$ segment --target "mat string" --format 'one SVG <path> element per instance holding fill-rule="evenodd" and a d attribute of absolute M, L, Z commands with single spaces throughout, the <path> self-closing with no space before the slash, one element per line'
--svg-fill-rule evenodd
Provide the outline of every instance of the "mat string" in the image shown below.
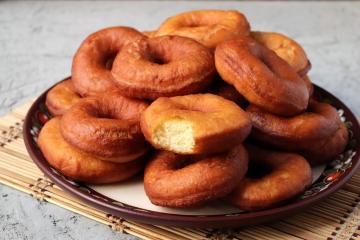
<path fill-rule="evenodd" d="M 12 126 L 10 126 L 7 130 L 3 130 L 1 131 L 0 140 L 0 147 L 2 147 L 9 143 L 13 140 L 19 138 L 22 134 L 22 129 L 21 124 L 23 123 L 17 122 Z"/>
<path fill-rule="evenodd" d="M 50 180 L 43 178 L 38 178 L 34 184 L 29 184 L 29 188 L 34 192 L 30 194 L 30 195 L 34 197 L 38 200 L 42 201 L 46 201 L 46 198 L 48 198 L 51 196 L 47 196 L 46 193 L 47 188 L 50 187 L 54 186 L 54 183 L 50 182 Z"/>
<path fill-rule="evenodd" d="M 125 225 L 124 227 L 123 221 L 124 223 L 124 219 L 110 214 L 107 214 L 107 216 L 111 224 L 109 225 L 111 228 L 112 229 L 119 232 L 123 233 L 126 227 Z"/>

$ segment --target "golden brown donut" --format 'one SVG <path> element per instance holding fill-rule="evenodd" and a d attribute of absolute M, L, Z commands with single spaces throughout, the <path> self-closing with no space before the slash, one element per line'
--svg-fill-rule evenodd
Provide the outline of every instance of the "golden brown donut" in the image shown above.
<path fill-rule="evenodd" d="M 216 67 L 221 77 L 227 82 L 235 87 L 249 102 L 258 106 L 265 110 L 279 115 L 290 116 L 298 114 L 306 109 L 309 101 L 309 95 L 305 83 L 292 68 L 292 67 L 279 57 L 275 53 L 249 37 L 240 37 L 224 42 L 218 45 L 215 52 L 215 59 Z"/>
<path fill-rule="evenodd" d="M 250 26 L 244 15 L 238 11 L 230 10 L 201 10 L 195 11 L 185 12 L 169 18 L 161 25 L 157 32 L 156 36 L 171 35 L 177 35 L 191 38 L 196 40 L 209 48 L 214 49 L 220 42 L 242 35 L 249 35 L 250 30 Z"/>
<path fill-rule="evenodd" d="M 305 52 L 301 45 L 292 39 L 282 34 L 274 32 L 267 32 L 253 31 L 251 33 L 251 37 L 273 51 L 281 58 L 287 62 L 295 71 L 302 74 L 301 76 L 304 76 L 310 70 L 310 66 L 309 61 Z"/>
<path fill-rule="evenodd" d="M 141 171 L 143 167 L 143 162 L 141 159 L 126 163 L 115 163 L 101 160 L 91 155 L 81 151 L 67 143 L 62 136 L 60 132 L 60 119 L 56 117 L 46 123 L 44 127 L 41 129 L 38 140 L 38 144 L 44 156 L 52 167 L 58 170 L 66 176 L 75 180 L 89 183 L 102 184 L 122 181 L 131 177 Z"/>
<path fill-rule="evenodd" d="M 56 116 L 60 116 L 64 114 L 70 107 L 76 103 L 81 99 L 80 95 L 75 92 L 71 79 L 67 79 L 67 80 L 61 82 L 56 85 L 51 89 L 49 91 L 47 94 L 45 104 L 48 109 L 52 115 Z"/>
<path fill-rule="evenodd" d="M 221 97 L 211 94 L 196 94 L 169 98 L 160 98 L 154 101 L 143 113 L 141 117 L 141 128 L 147 140 L 156 148 L 170 151 L 181 154 L 209 154 L 228 150 L 243 142 L 250 132 L 251 128 L 251 121 L 245 112 L 238 106 L 234 103 Z"/>
<path fill-rule="evenodd" d="M 157 152 L 153 158 L 146 165 L 144 176 L 144 187 L 147 195 L 153 204 L 167 207 L 180 208 L 198 206 L 208 201 L 223 197 L 233 190 L 244 176 L 247 170 L 248 157 L 245 149 L 241 144 L 228 152 L 210 156 L 190 156 L 178 155 L 170 152 L 164 151 Z"/>
<path fill-rule="evenodd" d="M 68 142 L 81 150 L 104 160 L 123 162 L 129 161 L 137 158 L 142 155 L 149 149 L 140 128 L 140 114 L 147 108 L 148 104 L 143 101 L 124 97 L 117 92 L 110 92 L 108 93 L 82 99 L 64 114 L 61 120 L 61 131 L 64 138 Z"/>
<path fill-rule="evenodd" d="M 285 150 L 295 151 L 311 142 L 320 141 L 333 135 L 340 126 L 341 121 L 336 109 L 329 104 L 318 102 L 314 100 L 311 100 L 307 112 L 290 118 L 286 117 L 277 116 L 262 110 L 254 105 L 250 105 L 246 110 L 252 121 L 253 126 L 252 137 L 260 141 Z"/>
<path fill-rule="evenodd" d="M 343 122 L 337 131 L 331 136 L 321 141 L 317 142 L 310 142 L 305 146 L 300 149 L 300 153 L 305 156 L 305 157 L 311 164 L 316 165 L 325 163 L 332 160 L 344 151 L 347 145 L 349 139 L 349 135 L 348 130 Z"/>
<path fill-rule="evenodd" d="M 216 79 L 212 85 L 211 85 L 209 90 L 208 88 L 209 93 L 217 95 L 234 102 L 242 108 L 246 107 L 248 103 L 247 102 L 245 98 L 231 85 L 220 79 Z"/>
<path fill-rule="evenodd" d="M 211 82 L 215 73 L 215 68 L 213 56 L 208 49 L 195 41 L 187 38 L 176 36 L 165 36 L 161 37 L 142 39 L 133 42 L 124 47 L 123 51 L 118 54 L 114 62 L 112 72 L 116 84 L 123 94 L 130 97 L 139 98 L 155 99 L 159 97 L 165 97 L 190 94 L 199 92 L 206 88 Z"/>
<path fill-rule="evenodd" d="M 128 43 L 146 37 L 133 28 L 125 27 L 111 27 L 100 30 L 94 33 L 89 36 L 82 42 L 73 59 L 72 70 L 72 78 L 76 91 L 83 96 L 89 96 L 116 89 L 116 87 L 112 81 L 112 76 L 110 72 L 113 60 L 122 47 Z"/>
<path fill-rule="evenodd" d="M 157 32 L 158 31 L 152 30 L 148 30 L 150 31 L 143 31 L 142 34 L 150 38 L 155 37 Z"/>
<path fill-rule="evenodd" d="M 274 152 L 251 146 L 253 147 L 246 147 L 249 152 L 250 170 L 254 164 L 254 171 L 259 171 L 259 168 L 266 168 L 265 172 L 262 176 L 250 177 L 245 177 L 235 189 L 227 198 L 230 203 L 242 209 L 251 211 L 255 210 L 259 210 L 276 206 L 300 194 L 311 184 L 312 178 L 311 168 L 308 162 L 300 155 L 292 153 L 278 152 Z"/>

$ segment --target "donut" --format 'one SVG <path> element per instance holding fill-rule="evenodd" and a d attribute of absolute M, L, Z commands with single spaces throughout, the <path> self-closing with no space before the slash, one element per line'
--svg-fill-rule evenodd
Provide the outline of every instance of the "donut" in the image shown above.
<path fill-rule="evenodd" d="M 228 150 L 243 142 L 249 134 L 251 130 L 251 121 L 245 112 L 233 102 L 212 94 L 196 94 L 167 98 L 160 98 L 154 101 L 142 114 L 140 122 L 142 131 L 145 137 L 155 148 L 170 151 L 181 154 L 207 154 L 220 152 Z"/>
<path fill-rule="evenodd" d="M 274 32 L 269 32 L 251 31 L 251 37 L 268 48 L 274 51 L 277 55 L 288 63 L 295 71 L 299 73 L 303 76 L 311 69 L 311 65 L 303 48 L 297 42 L 290 38 L 282 34 Z"/>
<path fill-rule="evenodd" d="M 81 98 L 75 91 L 71 79 L 67 79 L 67 80 L 61 82 L 57 84 L 51 89 L 49 91 L 47 94 L 45 104 L 49 111 L 53 116 L 60 116 L 64 114 L 71 106 L 78 102 Z"/>
<path fill-rule="evenodd" d="M 114 80 L 118 87 L 125 96 L 136 98 L 155 99 L 159 97 L 166 97 L 196 93 L 201 91 L 207 87 L 211 82 L 215 74 L 215 68 L 213 56 L 208 49 L 195 41 L 187 38 L 176 36 L 165 36 L 161 37 L 142 39 L 133 42 L 124 47 L 115 59 L 112 70 Z"/>
<path fill-rule="evenodd" d="M 309 99 L 308 91 L 305 83 L 292 67 L 279 57 L 275 53 L 249 37 L 238 37 L 238 38 L 226 41 L 218 45 L 215 51 L 215 61 L 216 67 L 222 79 L 235 87 L 249 102 L 258 106 L 267 111 L 284 116 L 292 116 L 303 112 L 307 107 Z"/>
<path fill-rule="evenodd" d="M 148 31 L 143 31 L 142 34 L 150 38 L 155 37 L 157 32 L 158 31 L 152 30 Z"/>
<path fill-rule="evenodd" d="M 41 130 L 38 139 L 38 145 L 44 156 L 51 166 L 59 171 L 71 179 L 83 182 L 97 184 L 101 184 L 117 182 L 125 180 L 131 177 L 141 171 L 143 167 L 143 160 L 141 159 L 125 163 L 115 163 L 101 160 L 74 147 L 65 141 L 60 131 L 60 119 L 56 117 L 48 121 Z"/>
<path fill-rule="evenodd" d="M 300 149 L 300 153 L 313 165 L 323 164 L 334 159 L 337 156 L 342 153 L 345 149 L 349 140 L 349 133 L 347 127 L 342 123 L 337 131 L 331 136 L 321 141 L 317 142 L 310 142 L 305 146 Z"/>
<path fill-rule="evenodd" d="M 215 83 L 211 85 L 210 89 L 208 89 L 209 93 L 217 95 L 234 102 L 242 108 L 246 107 L 247 106 L 247 102 L 245 98 L 231 85 L 220 79 L 215 79 L 217 80 L 213 82 Z"/>
<path fill-rule="evenodd" d="M 166 151 L 158 151 L 146 165 L 144 173 L 144 188 L 147 195 L 153 204 L 166 207 L 179 208 L 199 206 L 208 201 L 220 198 L 230 193 L 239 183 L 244 176 L 247 170 L 248 158 L 245 148 L 240 145 L 227 152 L 210 156 L 192 156 L 180 155 Z"/>
<path fill-rule="evenodd" d="M 116 87 L 112 80 L 112 76 L 110 71 L 112 67 L 112 61 L 123 46 L 130 42 L 134 41 L 141 38 L 145 38 L 146 37 L 133 28 L 125 27 L 111 27 L 100 30 L 94 33 L 89 36 L 82 42 L 73 59 L 72 68 L 72 79 L 76 92 L 83 96 L 90 96 L 116 89 Z"/>
<path fill-rule="evenodd" d="M 307 112 L 290 118 L 286 117 L 277 116 L 262 110 L 254 105 L 251 105 L 245 110 L 251 119 L 253 126 L 252 137 L 261 142 L 286 150 L 295 151 L 311 142 L 321 141 L 333 135 L 340 126 L 341 121 L 336 109 L 329 104 L 319 102 L 315 100 L 311 100 Z"/>
<path fill-rule="evenodd" d="M 175 35 L 182 36 L 194 39 L 209 48 L 214 49 L 216 45 L 228 39 L 243 35 L 249 35 L 250 31 L 250 26 L 247 20 L 243 14 L 237 11 L 231 10 L 201 10 L 199 11 L 195 11 L 185 12 L 169 18 L 162 23 L 156 34 L 157 36 L 170 35 Z"/>
<path fill-rule="evenodd" d="M 247 148 L 249 155 L 250 165 L 249 170 L 253 169 L 259 173 L 260 168 L 264 169 L 263 174 L 256 176 L 247 176 L 236 186 L 235 190 L 226 197 L 227 201 L 243 210 L 247 210 L 251 211 L 264 209 L 273 207 L 293 198 L 302 193 L 312 182 L 312 172 L 309 163 L 302 156 L 293 153 L 277 152 L 262 149 L 252 146 Z"/>
<path fill-rule="evenodd" d="M 137 158 L 145 153 L 148 149 L 148 145 L 145 140 L 140 128 L 140 114 L 147 108 L 148 104 L 143 101 L 124 97 L 117 92 L 110 92 L 105 94 L 99 94 L 98 96 L 88 97 L 81 100 L 64 114 L 61 120 L 60 129 L 65 140 L 76 147 L 103 160 L 122 162 L 130 161 Z"/>

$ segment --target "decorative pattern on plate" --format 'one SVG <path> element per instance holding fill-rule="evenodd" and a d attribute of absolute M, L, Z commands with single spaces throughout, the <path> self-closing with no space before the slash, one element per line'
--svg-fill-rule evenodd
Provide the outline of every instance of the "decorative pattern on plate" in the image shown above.
<path fill-rule="evenodd" d="M 353 134 L 351 128 L 352 125 L 351 122 L 347 122 L 342 109 L 337 109 L 342 122 L 344 122 L 349 132 L 349 142 L 344 153 L 343 153 L 338 156 L 332 161 L 327 165 L 324 171 L 317 181 L 313 184 L 311 186 L 300 198 L 303 199 L 316 194 L 326 189 L 336 181 L 344 174 L 346 170 L 352 166 L 352 160 L 356 153 L 356 152 L 352 150 L 352 145 L 355 144 L 355 139 L 353 139 Z"/>
<path fill-rule="evenodd" d="M 345 152 L 341 154 L 327 165 L 323 173 L 310 187 L 310 188 L 301 195 L 298 200 L 307 198 L 313 196 L 326 189 L 339 179 L 352 165 L 352 160 L 356 153 L 352 148 L 356 145 L 356 141 L 353 136 L 352 127 L 352 123 L 346 120 L 343 109 L 338 109 L 338 112 L 341 119 L 345 124 L 349 131 L 349 142 Z M 52 169 L 53 172 L 65 180 L 69 183 L 83 192 L 91 195 L 97 199 L 131 209 L 135 209 L 139 211 L 148 212 L 152 212 L 145 209 L 139 208 L 122 203 L 109 198 L 95 191 L 84 184 L 72 181 L 54 169 Z M 32 125 L 30 133 L 36 146 L 38 135 L 43 125 L 52 117 L 44 103 L 41 103 L 36 113 L 32 118 Z M 324 98 L 317 96 L 321 101 L 333 104 L 332 99 Z M 227 216 L 235 216 L 241 214 L 242 212 L 239 213 L 227 214 Z M 196 217 L 204 217 L 199 215 Z M 213 236 L 217 236 L 215 232 Z"/>

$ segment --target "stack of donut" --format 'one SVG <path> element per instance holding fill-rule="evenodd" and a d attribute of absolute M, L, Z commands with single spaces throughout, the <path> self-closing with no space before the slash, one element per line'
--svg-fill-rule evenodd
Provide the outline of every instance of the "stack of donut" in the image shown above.
<path fill-rule="evenodd" d="M 312 67 L 302 47 L 292 39 L 278 33 L 250 31 L 250 26 L 244 15 L 237 11 L 208 10 L 187 12 L 169 18 L 155 31 L 140 32 L 130 27 L 111 27 L 93 33 L 84 40 L 73 58 L 72 77 L 52 88 L 47 95 L 46 104 L 53 117 L 41 130 L 38 144 L 48 162 L 65 175 L 77 181 L 102 184 L 122 181 L 144 170 L 144 189 L 152 203 L 161 206 L 179 208 L 199 206 L 218 198 L 246 210 L 257 210 L 276 206 L 299 195 L 312 183 L 311 165 L 323 164 L 343 152 L 348 141 L 348 131 L 334 107 L 326 103 L 320 102 L 313 95 L 313 86 L 307 74 Z"/>

